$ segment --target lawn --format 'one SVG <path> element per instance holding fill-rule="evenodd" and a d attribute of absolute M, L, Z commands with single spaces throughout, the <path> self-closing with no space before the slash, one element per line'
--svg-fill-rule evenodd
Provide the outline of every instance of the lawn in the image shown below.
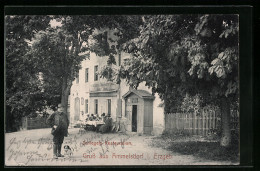
<path fill-rule="evenodd" d="M 157 147 L 161 147 L 164 149 L 181 154 L 186 155 L 192 155 L 196 157 L 198 157 L 202 159 L 207 159 L 217 161 L 229 161 L 233 163 L 239 163 L 239 144 L 236 138 L 232 138 L 232 142 L 230 147 L 228 148 L 221 147 L 219 142 L 219 138 L 217 139 L 213 139 L 210 137 L 204 137 L 196 135 L 191 136 L 183 135 L 173 135 L 165 134 L 160 137 L 154 137 L 153 140 L 150 145 L 153 146 Z"/>

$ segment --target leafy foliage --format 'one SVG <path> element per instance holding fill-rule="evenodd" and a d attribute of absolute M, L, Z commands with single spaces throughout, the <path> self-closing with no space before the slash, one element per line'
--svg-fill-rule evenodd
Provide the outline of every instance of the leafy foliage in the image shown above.
<path fill-rule="evenodd" d="M 152 88 L 153 93 L 158 93 L 165 103 L 165 112 L 176 112 L 185 101 L 186 94 L 191 97 L 199 94 L 202 98 L 201 105 L 205 105 L 212 102 L 219 105 L 219 99 L 227 99 L 231 102 L 236 102 L 238 95 L 238 15 L 196 15 L 189 15 L 117 16 L 53 16 L 56 20 L 61 22 L 62 26 L 55 28 L 48 27 L 50 17 L 34 16 L 6 16 L 7 26 L 7 80 L 7 103 L 9 112 L 17 109 L 17 115 L 21 110 L 16 106 L 32 106 L 32 102 L 47 103 L 47 105 L 55 105 L 61 100 L 66 105 L 69 89 L 80 67 L 81 61 L 89 57 L 89 51 L 95 52 L 99 56 L 109 56 L 106 67 L 101 71 L 102 75 L 112 81 L 120 83 L 120 79 L 125 79 L 130 86 L 137 88 L 141 82 L 145 82 L 147 86 Z M 115 61 L 115 55 L 120 56 L 122 50 L 131 54 L 131 58 L 124 60 L 123 66 Z M 35 111 L 35 108 L 44 105 L 35 105 L 33 109 L 23 110 L 25 115 L 27 111 Z M 31 48 L 27 43 L 34 37 Z M 28 89 L 33 90 L 33 96 L 29 96 Z M 47 99 L 41 102 L 33 99 L 41 98 Z M 113 37 L 109 34 L 108 30 L 113 31 Z M 41 73 L 42 82 L 37 76 Z"/>
<path fill-rule="evenodd" d="M 41 84 L 38 78 L 38 73 L 32 68 L 34 68 L 31 64 L 30 59 L 26 58 L 25 55 L 29 48 L 28 43 L 31 39 L 34 34 L 39 31 L 45 29 L 48 25 L 50 20 L 50 16 L 5 16 L 6 32 L 6 74 L 6 131 L 14 131 L 18 129 L 21 117 L 26 116 L 35 112 L 43 110 L 45 105 L 41 88 Z"/>
<path fill-rule="evenodd" d="M 142 16 L 143 23 L 140 26 L 140 35 L 127 41 L 123 46 L 124 50 L 132 54 L 132 58 L 125 62 L 118 73 L 122 78 L 126 78 L 129 84 L 136 88 L 140 82 L 145 81 L 147 86 L 152 87 L 153 92 L 157 92 L 165 102 L 166 112 L 171 112 L 176 111 L 176 106 L 180 106 L 186 93 L 192 95 L 200 94 L 205 97 L 206 102 L 214 102 L 221 97 L 225 96 L 230 98 L 238 96 L 238 17 L 235 15 L 161 15 L 157 16 Z M 221 36 L 226 33 L 226 36 Z"/>
<path fill-rule="evenodd" d="M 48 105 L 54 108 L 58 103 L 62 102 L 64 106 L 67 106 L 68 96 L 72 82 L 75 78 L 78 71 L 81 67 L 81 61 L 87 57 L 86 55 L 79 55 L 80 52 L 85 52 L 85 50 L 82 50 L 82 44 L 84 40 L 81 39 L 81 37 L 76 37 L 65 29 L 67 28 L 49 28 L 44 31 L 42 31 L 36 34 L 33 40 L 31 51 L 27 54 L 29 59 L 30 57 L 34 63 L 35 69 L 39 72 L 43 73 L 43 88 L 45 93 L 48 94 Z"/>
<path fill-rule="evenodd" d="M 182 103 L 181 107 L 182 111 L 186 113 L 187 112 L 195 112 L 195 113 L 197 116 L 200 112 L 201 108 L 201 98 L 198 94 L 192 97 L 189 95 L 187 93 L 182 102 Z"/>
<path fill-rule="evenodd" d="M 115 81 L 115 80 L 119 81 L 118 79 L 118 75 L 114 73 L 117 73 L 119 69 L 116 65 L 109 64 L 111 65 L 107 65 L 102 68 L 101 69 L 99 73 L 100 76 L 107 79 L 109 81 Z"/>
<path fill-rule="evenodd" d="M 136 88 L 140 82 L 145 82 L 147 86 L 152 87 L 153 93 L 157 92 L 164 101 L 165 107 L 164 109 L 166 113 L 171 112 L 176 112 L 181 105 L 186 93 L 192 96 L 198 94 L 203 97 L 203 105 L 210 103 L 220 106 L 222 113 L 222 130 L 221 145 L 228 147 L 231 141 L 231 136 L 229 123 L 230 107 L 230 103 L 234 103 L 238 97 L 238 15 L 233 15 L 160 15 L 156 16 L 142 16 L 143 22 L 140 27 L 140 35 L 126 42 L 123 47 L 125 51 L 132 54 L 133 58 L 120 69 L 124 70 L 117 73 L 123 78 L 127 78 L 129 84 Z"/>

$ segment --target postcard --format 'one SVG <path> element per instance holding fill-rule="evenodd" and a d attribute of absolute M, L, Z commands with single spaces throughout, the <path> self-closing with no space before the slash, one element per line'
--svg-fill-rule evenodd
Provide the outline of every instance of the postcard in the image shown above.
<path fill-rule="evenodd" d="M 21 167 L 34 166 L 147 166 L 155 165 L 159 166 L 216 165 L 229 165 L 236 166 L 240 164 L 240 151 L 239 72 L 240 46 L 239 42 L 240 24 L 238 13 L 228 14 L 195 13 L 157 14 L 140 14 L 130 15 L 126 14 L 114 15 L 104 14 L 54 15 L 50 14 L 43 15 L 29 15 L 11 14 L 5 15 L 5 68 L 6 72 L 5 127 L 5 166 L 17 166 Z"/>

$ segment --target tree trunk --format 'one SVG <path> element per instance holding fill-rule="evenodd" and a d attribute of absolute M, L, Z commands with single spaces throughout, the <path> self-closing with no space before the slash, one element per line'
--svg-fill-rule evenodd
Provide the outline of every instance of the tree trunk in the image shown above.
<path fill-rule="evenodd" d="M 68 111 L 67 113 L 68 105 L 68 98 L 69 92 L 68 91 L 63 91 L 65 92 L 62 92 L 61 102 L 62 106 L 64 106 L 63 112 L 64 111 L 67 115 Z"/>
<path fill-rule="evenodd" d="M 122 116 L 122 106 L 121 91 L 121 79 L 120 81 L 119 79 L 118 88 L 119 86 L 118 91 L 117 103 L 116 114 L 116 121 L 120 120 L 119 118 L 123 117 Z M 118 52 L 118 65 L 120 68 L 121 64 L 121 47 L 120 45 Z M 120 79 L 120 76 L 119 78 Z"/>
<path fill-rule="evenodd" d="M 230 103 L 228 99 L 226 98 L 222 98 L 221 103 L 221 112 L 222 134 L 220 142 L 220 145 L 224 147 L 229 147 L 231 143 L 231 136 L 230 119 Z"/>
<path fill-rule="evenodd" d="M 70 90 L 72 84 L 72 81 L 70 81 L 71 83 L 68 83 L 68 79 L 65 77 L 64 76 L 62 83 L 62 90 L 61 103 L 63 107 L 64 105 L 64 109 L 63 110 L 66 115 L 68 115 L 68 98 Z"/>

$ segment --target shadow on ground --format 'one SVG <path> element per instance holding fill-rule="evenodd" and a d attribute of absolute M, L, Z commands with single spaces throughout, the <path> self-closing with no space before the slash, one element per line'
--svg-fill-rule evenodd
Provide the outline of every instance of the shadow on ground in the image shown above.
<path fill-rule="evenodd" d="M 204 159 L 218 161 L 222 161 L 239 162 L 239 144 L 237 140 L 232 141 L 231 146 L 227 148 L 220 146 L 220 145 L 219 141 L 208 141 L 203 138 L 199 137 L 176 136 L 175 136 L 174 139 L 172 136 L 171 138 L 167 137 L 160 137 L 154 138 L 153 142 L 149 145 L 154 146 L 161 147 L 170 151 L 181 154 L 186 155 L 192 155 L 199 158 Z"/>
<path fill-rule="evenodd" d="M 227 148 L 221 147 L 219 142 L 180 142 L 174 143 L 174 142 L 169 146 L 169 150 L 177 152 L 181 154 L 189 155 L 193 155 L 199 157 L 212 160 L 226 161 L 237 162 L 238 160 L 238 146 L 232 146 L 229 148 Z"/>

